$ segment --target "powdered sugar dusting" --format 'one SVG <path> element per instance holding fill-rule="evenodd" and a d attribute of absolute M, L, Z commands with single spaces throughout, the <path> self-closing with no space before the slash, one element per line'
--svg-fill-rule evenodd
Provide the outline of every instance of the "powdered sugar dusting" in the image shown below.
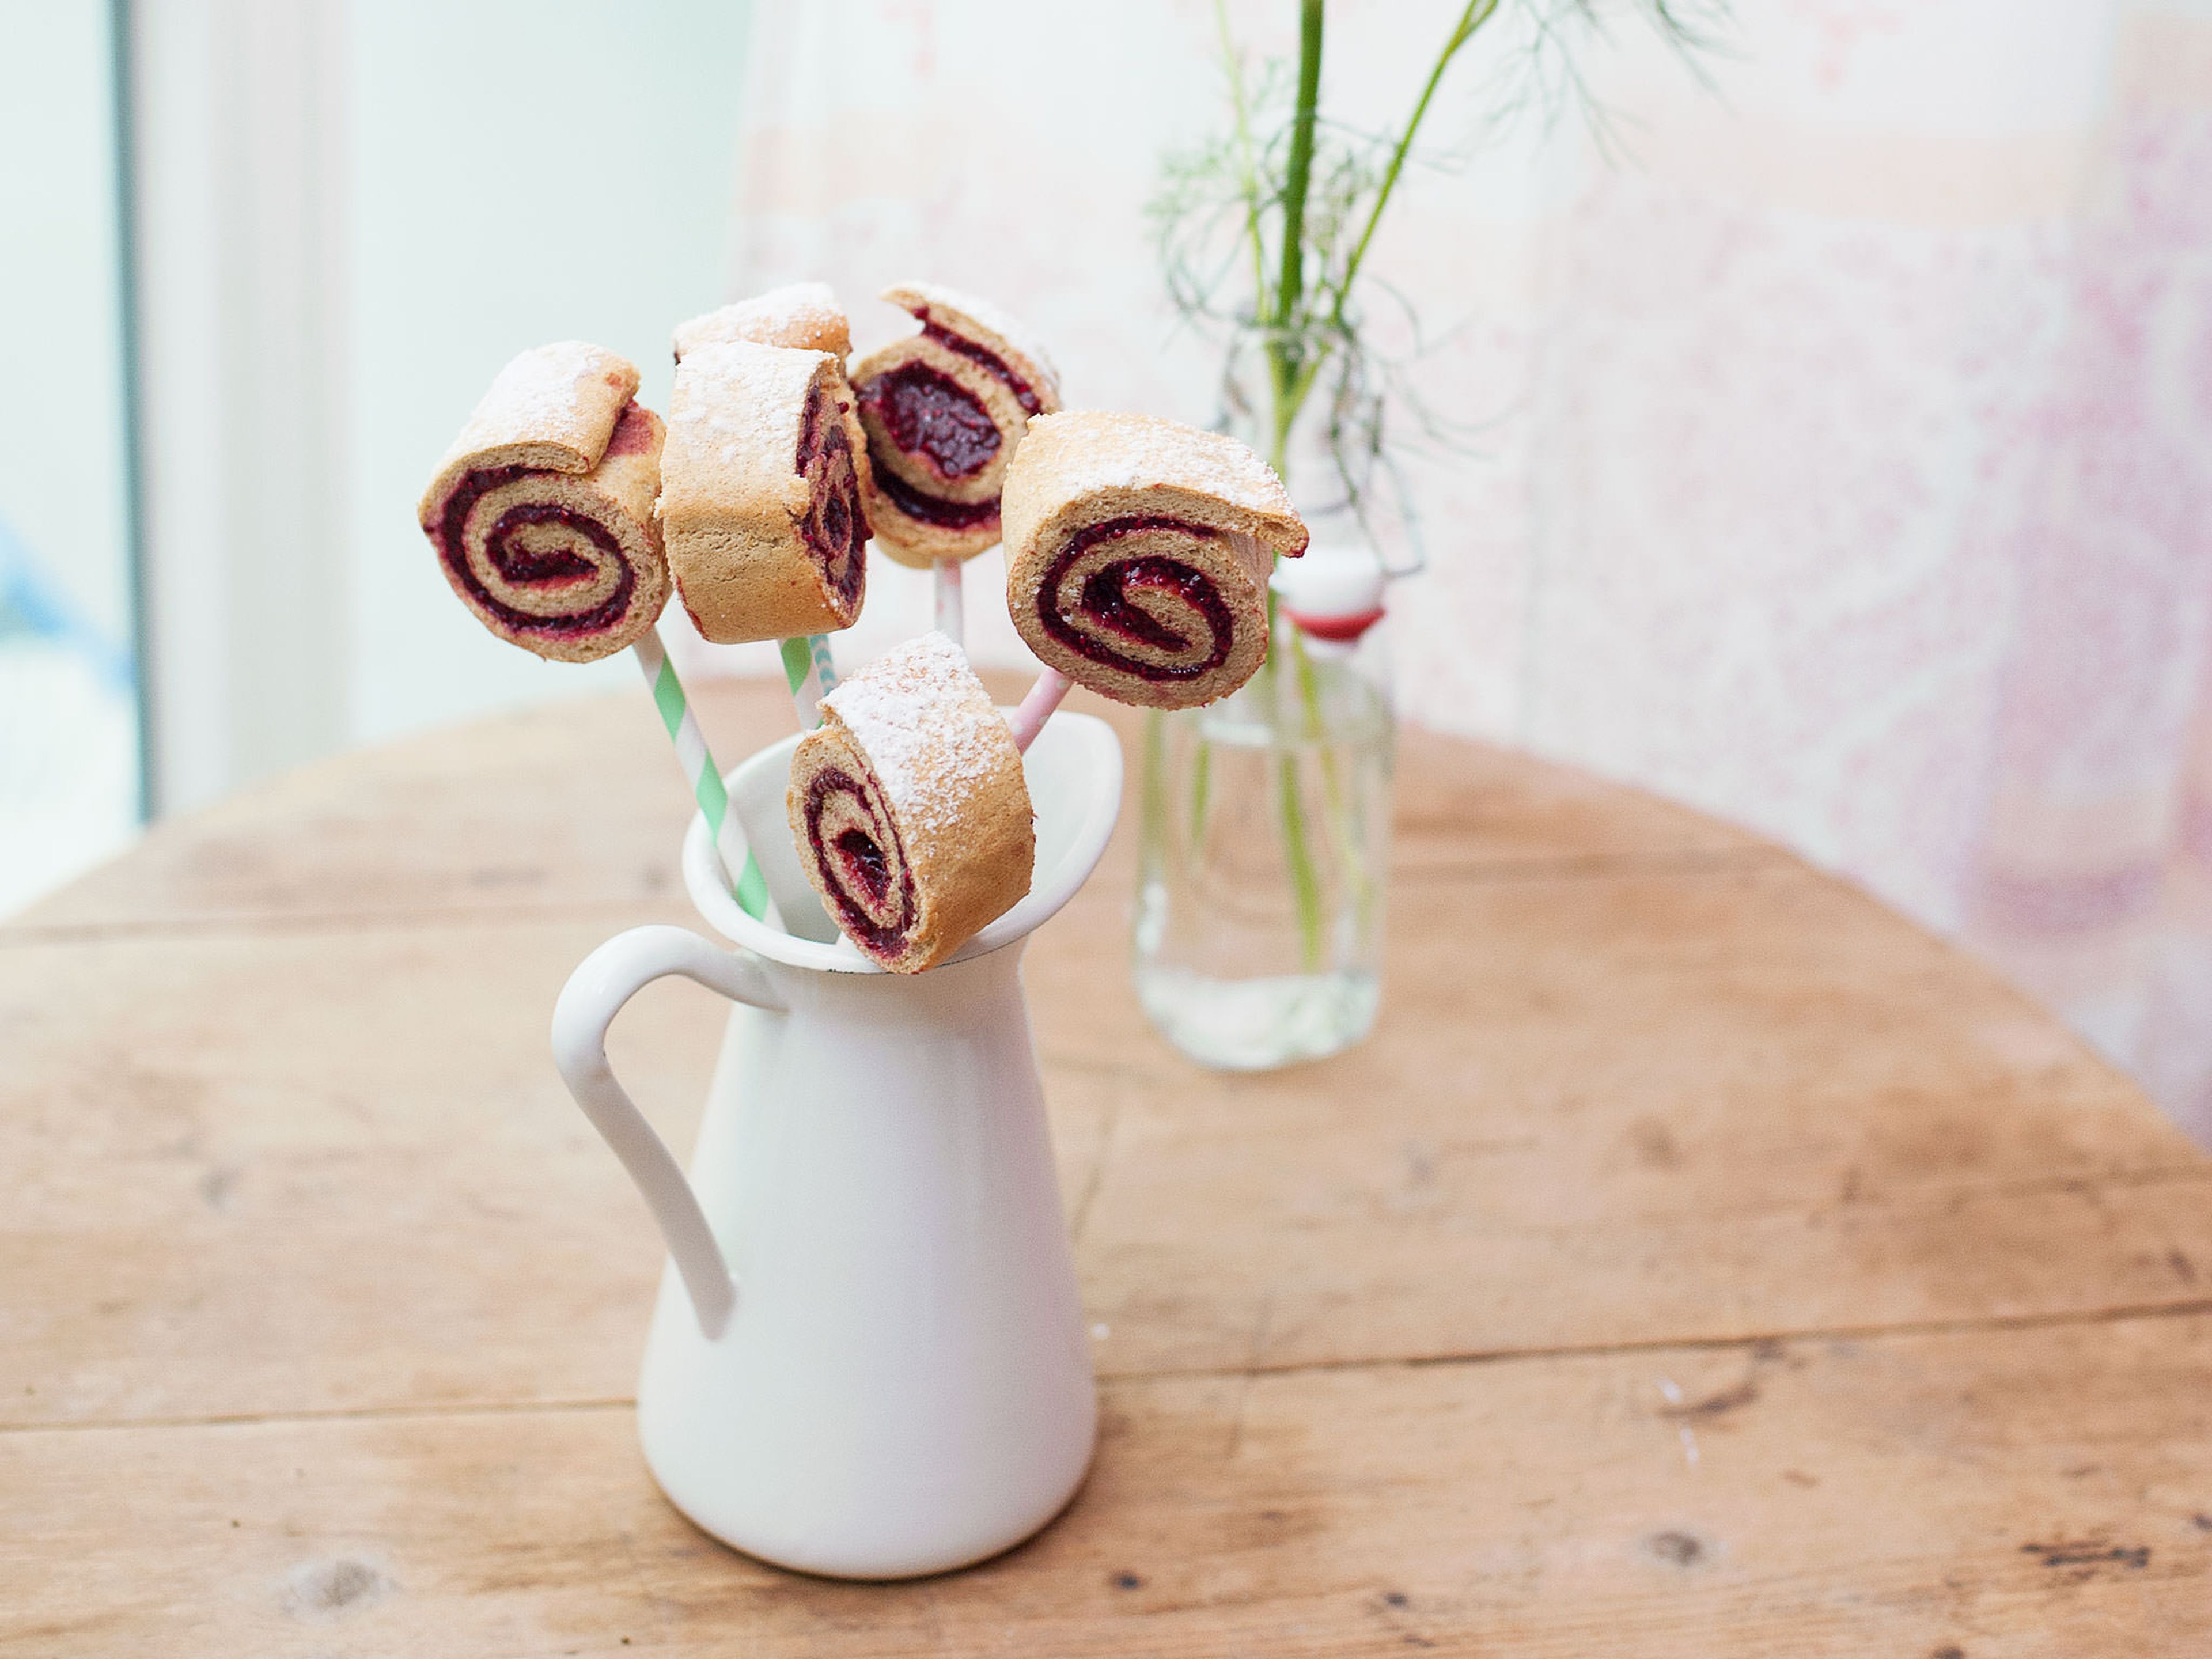
<path fill-rule="evenodd" d="M 941 632 L 931 631 L 893 649 L 838 685 L 821 704 L 842 723 L 865 751 L 901 825 L 939 830 L 953 826 L 975 790 L 1008 761 L 1012 737 L 961 648 Z"/>
<path fill-rule="evenodd" d="M 1034 417 L 1028 428 L 1031 438 L 1052 441 L 1037 446 L 1036 465 L 1048 450 L 1058 487 L 1070 495 L 1106 489 L 1145 489 L 1164 483 L 1194 490 L 1262 515 L 1296 517 L 1286 491 L 1274 471 L 1250 448 L 1234 438 L 1159 417 L 1137 414 L 1084 410 Z M 1016 465 L 1020 465 L 1028 452 L 1018 452 Z"/>
<path fill-rule="evenodd" d="M 724 465 L 780 460 L 787 471 L 796 473 L 796 457 L 806 396 L 824 353 L 741 343 L 704 344 L 684 356 L 677 368 L 669 421 L 672 445 L 679 441 L 692 457 L 711 456 Z"/>
<path fill-rule="evenodd" d="M 842 337 L 848 327 L 846 316 L 828 284 L 818 282 L 804 282 L 783 286 L 680 324 L 673 332 L 674 350 L 679 362 L 707 344 L 744 342 L 767 345 L 811 347 L 829 337 Z"/>
<path fill-rule="evenodd" d="M 477 408 L 477 418 L 495 418 L 532 428 L 559 430 L 581 418 L 580 392 L 585 382 L 626 373 L 629 383 L 623 402 L 636 391 L 637 377 L 634 367 L 611 352 L 584 342 L 568 340 L 525 350 L 502 368 Z"/>

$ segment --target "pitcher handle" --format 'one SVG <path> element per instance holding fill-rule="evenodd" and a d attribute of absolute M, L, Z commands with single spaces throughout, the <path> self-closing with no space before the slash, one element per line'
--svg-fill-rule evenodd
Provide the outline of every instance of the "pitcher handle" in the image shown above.
<path fill-rule="evenodd" d="M 726 951 L 682 927 L 656 924 L 617 934 L 592 951 L 571 975 L 557 1000 L 551 1030 L 556 1066 L 578 1104 L 625 1167 L 658 1224 L 689 1294 L 702 1332 L 711 1341 L 722 1334 L 735 1306 L 735 1285 L 712 1229 L 680 1165 L 612 1073 L 605 1048 L 607 1031 L 618 1012 L 647 983 L 678 974 L 732 1000 L 775 1012 L 787 1011 L 757 960 Z"/>

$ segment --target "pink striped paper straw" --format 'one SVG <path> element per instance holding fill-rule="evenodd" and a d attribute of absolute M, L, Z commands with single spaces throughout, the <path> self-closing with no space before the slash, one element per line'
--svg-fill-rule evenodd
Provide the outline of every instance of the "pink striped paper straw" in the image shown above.
<path fill-rule="evenodd" d="M 1025 752 L 1071 688 L 1073 682 L 1058 671 L 1048 667 L 1043 669 L 1008 721 L 1018 749 Z"/>
<path fill-rule="evenodd" d="M 963 562 L 953 560 L 939 560 L 933 563 L 935 628 L 957 645 L 964 646 L 964 606 L 963 594 Z"/>

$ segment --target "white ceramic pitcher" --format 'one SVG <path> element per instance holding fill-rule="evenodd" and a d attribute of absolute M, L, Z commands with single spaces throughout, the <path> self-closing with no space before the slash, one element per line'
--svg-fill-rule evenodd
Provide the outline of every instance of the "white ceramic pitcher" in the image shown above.
<path fill-rule="evenodd" d="M 747 917 L 725 889 L 702 820 L 695 818 L 683 851 L 685 884 L 704 919 L 742 948 L 729 952 L 680 927 L 644 927 L 611 939 L 580 965 L 562 991 L 553 1022 L 556 1058 L 571 1091 L 635 1180 L 670 1248 L 639 1389 L 639 1428 L 647 1464 L 669 1498 L 703 1529 L 747 1553 L 805 1571 L 861 1579 L 910 1577 L 965 1565 L 1010 1547 L 1046 1524 L 1070 1498 L 1088 1468 L 1096 1428 L 1095 1385 L 1018 970 L 1023 940 L 1073 896 L 1102 855 L 1119 810 L 1121 757 L 1111 729 L 1090 716 L 1059 714 L 1024 757 L 1038 833 L 1031 892 L 943 965 L 915 976 L 884 974 L 840 939 L 803 874 L 785 819 L 784 793 L 794 737 L 757 754 L 730 776 L 730 793 L 789 932 Z M 608 1069 L 604 1038 L 615 1014 L 647 982 L 673 973 L 709 986 L 737 1003 L 710 1088 L 689 1180 Z"/>

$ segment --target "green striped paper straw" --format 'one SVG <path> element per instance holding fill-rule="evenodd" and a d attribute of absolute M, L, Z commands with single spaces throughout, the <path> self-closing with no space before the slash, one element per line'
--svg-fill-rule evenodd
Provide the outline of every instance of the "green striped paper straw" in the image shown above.
<path fill-rule="evenodd" d="M 726 787 L 656 629 L 637 640 L 633 650 L 708 825 L 726 878 L 732 871 L 739 872 L 733 884 L 733 896 L 744 913 L 774 927 L 782 927 L 758 864 L 745 840 L 737 815 L 729 811 Z"/>
<path fill-rule="evenodd" d="M 818 634 L 783 639 L 779 645 L 786 676 L 802 731 L 812 731 L 822 723 L 817 704 L 838 684 L 829 635 Z"/>

